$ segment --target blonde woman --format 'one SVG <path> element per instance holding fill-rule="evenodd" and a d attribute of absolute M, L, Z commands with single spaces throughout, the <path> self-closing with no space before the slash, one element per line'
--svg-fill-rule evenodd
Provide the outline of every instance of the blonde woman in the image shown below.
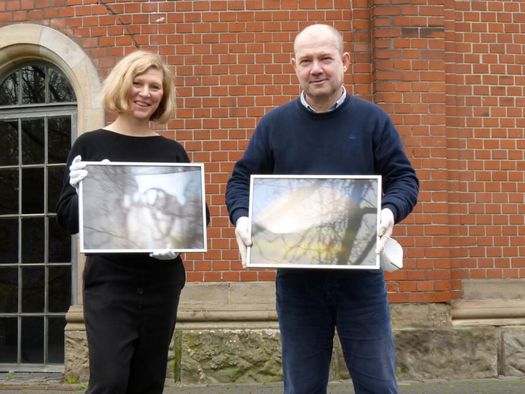
<path fill-rule="evenodd" d="M 166 371 L 168 347 L 174 330 L 180 293 L 185 283 L 185 272 L 181 258 L 173 250 L 161 250 L 150 254 L 138 253 L 87 254 L 84 273 L 83 302 L 89 352 L 90 380 L 87 393 L 159 393 L 163 391 Z M 68 159 L 69 170 L 64 174 L 64 182 L 57 206 L 57 217 L 59 224 L 73 234 L 78 232 L 78 207 L 77 190 L 79 182 L 88 175 L 84 161 L 101 161 L 106 159 L 117 162 L 189 162 L 188 155 L 179 143 L 161 136 L 149 127 L 151 121 L 166 123 L 174 114 L 174 88 L 171 72 L 158 55 L 143 51 L 136 51 L 121 59 L 104 81 L 102 93 L 103 104 L 106 110 L 116 113 L 116 119 L 104 128 L 79 135 L 72 147 Z"/>

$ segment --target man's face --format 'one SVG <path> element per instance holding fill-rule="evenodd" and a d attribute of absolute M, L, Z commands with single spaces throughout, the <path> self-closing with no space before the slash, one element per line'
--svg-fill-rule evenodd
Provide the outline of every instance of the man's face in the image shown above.
<path fill-rule="evenodd" d="M 343 84 L 344 77 L 344 73 L 347 69 L 349 64 L 349 53 L 341 53 L 336 37 L 329 30 L 320 28 L 302 32 L 297 39 L 295 45 L 295 56 L 292 60 L 293 65 L 301 87 L 305 93 L 307 101 L 312 105 L 316 106 L 332 105 L 340 96 L 342 92 L 341 88 Z"/>

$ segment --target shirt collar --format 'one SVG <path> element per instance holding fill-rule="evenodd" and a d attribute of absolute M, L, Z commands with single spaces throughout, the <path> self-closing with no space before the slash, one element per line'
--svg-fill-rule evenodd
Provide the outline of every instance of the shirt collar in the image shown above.
<path fill-rule="evenodd" d="M 335 103 L 327 112 L 333 111 L 343 103 L 347 95 L 347 93 L 345 88 L 343 85 L 343 92 L 339 99 L 335 102 Z M 300 100 L 303 106 L 307 109 L 312 112 L 317 113 L 317 111 L 310 106 L 306 101 L 304 91 L 302 91 L 300 95 Z"/>

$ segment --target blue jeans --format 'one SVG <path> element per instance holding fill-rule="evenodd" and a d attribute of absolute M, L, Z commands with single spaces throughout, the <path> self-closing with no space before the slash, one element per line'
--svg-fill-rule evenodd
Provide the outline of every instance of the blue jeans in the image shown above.
<path fill-rule="evenodd" d="M 334 334 L 336 327 L 340 339 L 347 367 L 351 375 L 356 393 L 390 394 L 397 393 L 396 372 L 396 357 L 391 328 L 390 314 L 382 271 L 339 270 L 279 269 L 276 281 L 277 309 L 281 336 L 282 358 L 285 394 L 309 394 L 326 393 L 328 381 Z"/>

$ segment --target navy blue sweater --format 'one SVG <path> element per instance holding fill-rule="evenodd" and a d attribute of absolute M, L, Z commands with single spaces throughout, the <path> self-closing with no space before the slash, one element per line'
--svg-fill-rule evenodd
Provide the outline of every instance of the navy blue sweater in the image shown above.
<path fill-rule="evenodd" d="M 392 209 L 396 223 L 402 220 L 411 212 L 417 201 L 419 185 L 415 172 L 405 153 L 399 136 L 389 116 L 379 106 L 348 94 L 345 101 L 333 111 L 324 113 L 314 113 L 306 109 L 298 99 L 272 110 L 261 119 L 242 158 L 237 162 L 227 186 L 226 203 L 232 223 L 242 216 L 248 216 L 250 174 L 333 175 L 382 175 L 382 206 Z"/>

